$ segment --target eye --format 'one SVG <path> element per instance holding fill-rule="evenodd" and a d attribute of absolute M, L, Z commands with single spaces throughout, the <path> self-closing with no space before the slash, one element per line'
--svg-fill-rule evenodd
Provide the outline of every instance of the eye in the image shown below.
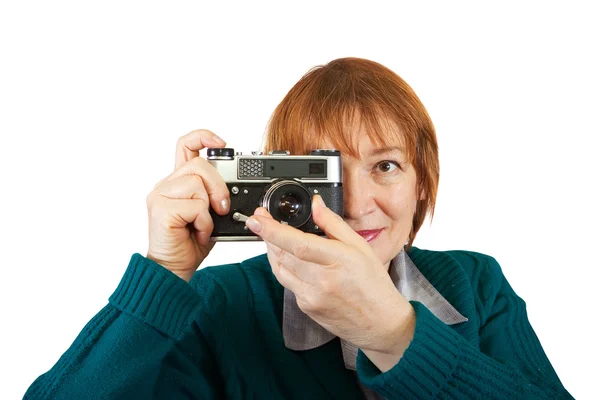
<path fill-rule="evenodd" d="M 379 162 L 376 166 L 378 172 L 382 172 L 386 174 L 387 174 L 393 171 L 399 167 L 398 163 L 393 161 L 387 160 Z"/>

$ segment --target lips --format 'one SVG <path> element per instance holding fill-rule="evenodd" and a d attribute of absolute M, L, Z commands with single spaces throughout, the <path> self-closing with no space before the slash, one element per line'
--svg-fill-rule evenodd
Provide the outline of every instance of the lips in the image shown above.
<path fill-rule="evenodd" d="M 368 242 L 369 242 L 373 240 L 380 234 L 383 229 L 378 229 L 374 230 L 365 230 L 357 231 L 357 233 L 361 236 Z"/>

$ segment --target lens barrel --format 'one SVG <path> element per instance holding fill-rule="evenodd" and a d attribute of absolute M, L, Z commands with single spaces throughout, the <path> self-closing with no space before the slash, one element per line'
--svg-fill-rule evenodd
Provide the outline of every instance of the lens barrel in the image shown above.
<path fill-rule="evenodd" d="M 267 209 L 273 218 L 294 227 L 299 227 L 305 224 L 310 218 L 312 214 L 311 209 L 312 198 L 309 192 L 304 186 L 297 182 L 289 180 L 283 180 L 277 182 L 268 188 L 263 198 L 261 205 Z"/>

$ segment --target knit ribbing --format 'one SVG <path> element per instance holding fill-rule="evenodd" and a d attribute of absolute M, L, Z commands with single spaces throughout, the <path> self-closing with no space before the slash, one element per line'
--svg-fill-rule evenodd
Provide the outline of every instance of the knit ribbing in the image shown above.
<path fill-rule="evenodd" d="M 421 303 L 412 302 L 416 316 L 416 325 L 414 338 L 398 364 L 385 373 L 381 373 L 361 351 L 358 357 L 357 362 L 359 377 L 363 383 L 388 398 L 398 398 L 398 394 L 402 392 L 402 398 L 416 398 L 496 399 L 533 398 L 572 399 L 560 383 L 527 319 L 525 304 L 511 289 L 494 259 L 477 253 L 461 252 L 436 253 L 417 250 L 410 255 L 422 266 L 422 271 L 456 308 L 470 317 L 470 322 L 449 327 L 439 320 Z M 463 280 L 454 273 L 461 268 L 452 268 L 452 264 L 469 267 L 463 270 Z M 472 327 L 474 320 L 481 324 L 479 330 Z M 480 297 L 474 302 L 473 293 L 477 293 Z M 480 304 L 477 315 L 474 304 Z M 465 271 L 471 280 L 464 279 Z"/>
<path fill-rule="evenodd" d="M 411 398 L 418 399 L 444 397 L 467 399 L 495 398 L 500 399 L 535 398 L 545 398 L 547 394 L 542 388 L 525 380 L 523 375 L 512 365 L 493 360 L 468 343 L 459 335 L 440 321 L 420 303 L 411 302 L 415 309 L 417 321 L 414 339 L 399 363 L 386 373 L 381 373 L 361 351 L 357 360 L 359 378 L 364 384 L 388 398 L 394 398 L 400 393 L 404 393 L 403 398 Z M 557 392 L 555 399 L 562 395 Z"/>
<path fill-rule="evenodd" d="M 200 309 L 201 299 L 189 284 L 158 264 L 138 254 L 133 254 L 129 266 L 119 285 L 108 301 L 122 311 L 138 318 L 172 338 L 179 338 L 190 326 L 195 316 Z"/>
<path fill-rule="evenodd" d="M 335 398 L 347 400 L 362 396 L 353 373 L 345 368 L 338 340 L 305 352 L 294 352 L 284 347 L 281 330 L 282 296 L 283 289 L 272 274 L 266 254 L 238 264 L 201 269 L 188 284 L 161 266 L 136 254 L 108 305 L 88 323 L 69 349 L 51 370 L 37 379 L 25 395 L 25 399 L 120 398 L 277 399 Z M 408 254 L 421 272 L 434 286 L 469 321 L 449 326 L 437 318 L 422 303 L 411 301 L 416 317 L 415 336 L 400 361 L 384 374 L 360 351 L 357 358 L 357 371 L 361 382 L 387 398 L 510 399 L 571 399 L 569 393 L 563 388 L 528 321 L 524 302 L 512 291 L 494 258 L 471 252 L 431 252 L 413 248 Z"/>
<path fill-rule="evenodd" d="M 361 382 L 372 389 L 388 396 L 399 392 L 410 393 L 412 398 L 433 398 L 443 389 L 458 365 L 461 349 L 460 338 L 447 334 L 448 327 L 436 318 L 425 306 L 418 302 L 411 301 L 416 315 L 416 322 L 414 338 L 403 356 L 402 360 L 387 373 L 383 374 L 375 367 L 361 351 L 357 358 L 357 371 Z"/>

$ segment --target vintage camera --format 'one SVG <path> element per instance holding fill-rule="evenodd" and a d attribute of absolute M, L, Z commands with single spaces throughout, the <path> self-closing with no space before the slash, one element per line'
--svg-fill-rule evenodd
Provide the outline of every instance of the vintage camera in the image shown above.
<path fill-rule="evenodd" d="M 343 198 L 341 157 L 339 150 L 321 149 L 311 151 L 309 155 L 290 155 L 288 151 L 272 151 L 267 155 L 255 151 L 250 155 L 244 155 L 231 148 L 208 148 L 207 159 L 217 170 L 225 182 L 230 192 L 231 203 L 230 214 L 223 216 L 216 214 L 211 207 L 210 212 L 214 225 L 210 241 L 245 241 L 261 239 L 246 227 L 245 222 L 258 206 L 265 207 L 276 220 L 306 232 L 324 235 L 323 231 L 313 222 L 311 213 L 312 197 L 315 193 L 321 195 L 326 205 L 337 214 L 343 217 Z"/>

